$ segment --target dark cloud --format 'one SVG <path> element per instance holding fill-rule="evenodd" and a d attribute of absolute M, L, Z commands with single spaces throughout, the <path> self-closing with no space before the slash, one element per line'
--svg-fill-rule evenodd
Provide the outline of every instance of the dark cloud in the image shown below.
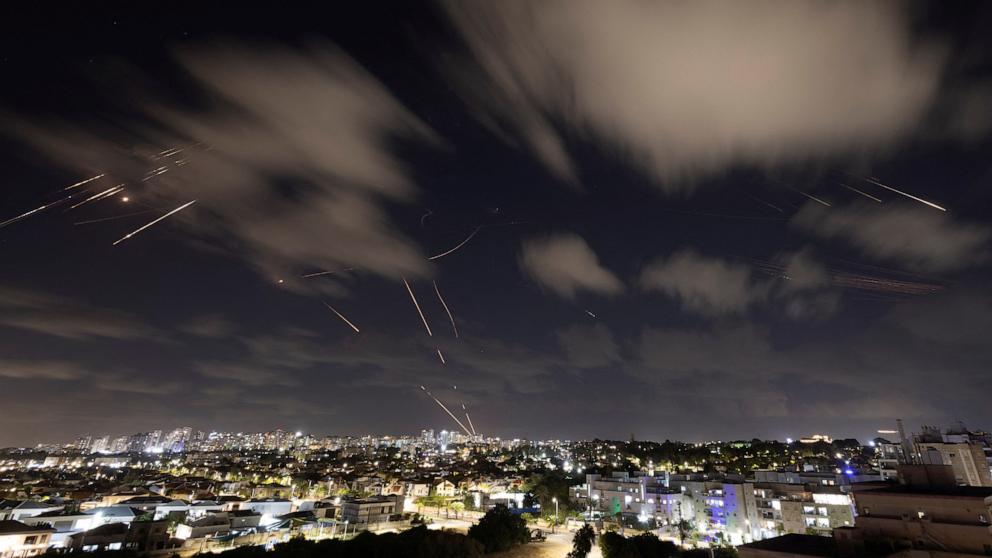
<path fill-rule="evenodd" d="M 158 337 L 162 334 L 135 317 L 127 313 L 103 308 L 97 308 L 68 299 L 37 291 L 0 286 L 0 325 L 44 334 L 52 336 L 78 340 L 93 337 L 113 339 L 137 339 Z"/>
<path fill-rule="evenodd" d="M 618 346 L 611 331 L 605 326 L 601 324 L 591 325 L 575 325 L 558 332 L 558 342 L 564 351 L 569 364 L 577 367 L 588 368 L 600 367 L 622 361 Z"/>
<path fill-rule="evenodd" d="M 181 328 L 187 334 L 199 337 L 208 338 L 224 338 L 233 336 L 237 328 L 232 322 L 223 316 L 218 314 L 210 314 L 197 317 Z"/>

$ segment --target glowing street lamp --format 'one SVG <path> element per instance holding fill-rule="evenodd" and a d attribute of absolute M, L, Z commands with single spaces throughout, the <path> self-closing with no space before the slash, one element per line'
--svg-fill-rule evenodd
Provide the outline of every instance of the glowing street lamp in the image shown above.
<path fill-rule="evenodd" d="M 556 532 L 555 531 L 555 528 L 558 522 L 558 511 L 559 513 L 558 501 L 557 497 L 552 497 L 552 501 L 555 505 L 555 517 L 554 522 L 552 526 L 552 533 Z"/>

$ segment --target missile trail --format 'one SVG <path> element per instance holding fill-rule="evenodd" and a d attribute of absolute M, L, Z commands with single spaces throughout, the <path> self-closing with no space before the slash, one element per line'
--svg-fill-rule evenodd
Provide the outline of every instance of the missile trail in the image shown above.
<path fill-rule="evenodd" d="M 316 272 L 303 275 L 299 276 L 302 278 L 309 278 L 327 275 L 335 274 L 347 271 L 351 271 L 355 268 L 350 267 L 340 270 L 329 270 Z"/>
<path fill-rule="evenodd" d="M 327 303 L 322 301 L 324 305 L 355 331 L 356 333 L 360 333 L 360 329 L 354 324 L 334 308 Z"/>
<path fill-rule="evenodd" d="M 480 225 L 475 228 L 470 235 L 466 238 L 460 243 L 454 247 L 442 253 L 426 258 L 430 261 L 432 261 L 446 256 L 456 251 L 466 244 L 481 230 L 482 226 Z"/>
<path fill-rule="evenodd" d="M 405 278 L 402 279 L 410 296 L 415 306 L 429 336 L 433 336 L 432 332 L 415 296 L 409 284 Z"/>
<path fill-rule="evenodd" d="M 883 203 L 884 201 L 863 191 L 845 184 L 841 184 L 841 186 L 849 190 L 857 193 L 863 196 L 873 200 L 879 203 Z"/>
<path fill-rule="evenodd" d="M 132 237 L 142 231 L 148 228 L 170 216 L 186 208 L 195 203 L 198 200 L 193 200 L 176 208 L 148 223 L 112 243 L 112 245 L 116 245 Z"/>
<path fill-rule="evenodd" d="M 83 205 L 91 201 L 95 201 L 103 198 L 112 196 L 124 189 L 122 185 L 117 185 L 95 194 L 69 207 L 69 210 L 74 209 Z"/>
<path fill-rule="evenodd" d="M 923 199 L 899 190 L 886 185 L 871 177 L 867 177 L 865 181 L 884 188 L 891 191 L 924 204 L 939 210 L 947 212 L 945 208 Z"/>
<path fill-rule="evenodd" d="M 827 207 L 832 207 L 832 205 L 828 202 L 802 191 L 795 188 L 789 187 L 789 189 Z"/>
<path fill-rule="evenodd" d="M 70 194 L 70 195 L 21 214 L 17 216 L 0 223 L 0 228 L 3 228 L 44 210 L 50 207 L 57 205 L 70 199 L 77 194 Z"/>
<path fill-rule="evenodd" d="M 158 209 L 148 209 L 140 211 L 120 215 L 83 221 L 72 223 L 77 226 L 81 225 L 108 221 L 126 218 L 139 215 L 144 214 L 151 212 L 162 211 Z"/>
<path fill-rule="evenodd" d="M 465 413 L 465 416 L 470 427 L 472 432 L 473 437 L 477 434 L 466 407 L 463 403 L 462 408 Z"/>
<path fill-rule="evenodd" d="M 439 348 L 437 350 L 436 348 L 437 354 L 442 364 L 446 364 L 445 358 Z"/>
<path fill-rule="evenodd" d="M 448 316 L 453 329 L 454 334 L 455 338 L 459 338 L 459 334 L 452 314 L 450 310 L 442 296 L 437 285 L 436 281 L 432 281 L 438 298 L 445 310 Z"/>
<path fill-rule="evenodd" d="M 104 172 L 95 176 L 76 183 L 71 185 L 64 188 L 63 191 L 65 191 L 84 185 L 88 183 L 99 179 L 107 175 Z"/>
<path fill-rule="evenodd" d="M 452 418 L 462 429 L 467 435 L 471 435 L 471 433 L 459 419 L 438 399 L 425 388 L 425 386 L 421 385 L 420 388 L 430 397 Z"/>
<path fill-rule="evenodd" d="M 775 205 L 769 202 L 755 196 L 749 196 L 754 200 L 762 204 L 775 210 L 780 213 L 784 213 L 782 209 Z"/>

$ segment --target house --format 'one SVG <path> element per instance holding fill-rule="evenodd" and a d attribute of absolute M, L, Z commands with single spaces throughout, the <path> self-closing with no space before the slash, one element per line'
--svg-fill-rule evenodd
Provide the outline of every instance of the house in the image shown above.
<path fill-rule="evenodd" d="M 29 500 L 24 500 L 11 510 L 9 519 L 19 521 L 25 518 L 36 516 L 48 512 L 57 511 L 63 509 L 65 505 Z"/>
<path fill-rule="evenodd" d="M 140 510 L 126 506 L 118 505 L 106 507 L 89 509 L 86 513 L 93 517 L 90 527 L 112 523 L 131 523 L 140 517 L 145 514 Z"/>
<path fill-rule="evenodd" d="M 158 507 L 163 505 L 170 504 L 177 501 L 167 497 L 155 495 L 145 495 L 132 497 L 121 501 L 118 504 L 138 509 L 145 512 L 155 512 Z M 183 501 L 182 505 L 187 505 Z"/>
<path fill-rule="evenodd" d="M 71 535 L 68 539 L 67 549 L 80 550 L 87 552 L 101 550 L 122 550 L 129 527 L 126 523 L 108 523 Z"/>
<path fill-rule="evenodd" d="M 416 498 L 430 496 L 431 485 L 427 483 L 413 482 L 415 483 L 408 483 L 406 491 L 408 496 L 415 500 Z"/>
<path fill-rule="evenodd" d="M 44 553 L 50 545 L 50 538 L 55 529 L 49 527 L 37 526 L 31 526 L 15 520 L 0 520 L 0 558 L 24 558 Z"/>
<path fill-rule="evenodd" d="M 247 500 L 243 497 L 236 495 L 220 495 L 213 500 L 222 506 L 223 511 L 231 511 L 241 509 L 242 506 Z"/>
<path fill-rule="evenodd" d="M 274 523 L 276 517 L 290 513 L 292 510 L 292 503 L 288 500 L 276 498 L 265 498 L 263 499 L 252 499 L 242 504 L 240 509 L 254 511 L 262 516 L 260 524 L 264 526 Z"/>
<path fill-rule="evenodd" d="M 129 524 L 121 523 L 109 523 L 70 536 L 66 547 L 75 550 L 89 551 L 104 550 L 130 550 L 142 552 L 167 548 L 169 541 L 168 526 L 165 520 L 157 521 L 135 521 Z"/>
<path fill-rule="evenodd" d="M 377 496 L 368 498 L 356 499 L 342 502 L 341 519 L 352 524 L 370 524 L 390 521 L 391 516 L 402 515 L 403 507 L 403 498 L 399 496 Z"/>
<path fill-rule="evenodd" d="M 203 517 L 208 514 L 221 512 L 225 511 L 225 506 L 219 502 L 211 500 L 201 500 L 188 505 L 187 514 L 190 519 L 197 519 Z"/>
<path fill-rule="evenodd" d="M 23 519 L 23 523 L 30 526 L 49 526 L 54 529 L 50 541 L 50 545 L 56 547 L 62 547 L 66 545 L 69 536 L 93 527 L 93 514 L 78 512 L 68 512 L 64 510 L 51 511 L 32 517 Z"/>
<path fill-rule="evenodd" d="M 457 493 L 457 486 L 453 483 L 447 480 L 442 480 L 434 485 L 434 493 L 439 496 L 446 497 L 454 497 Z"/>
<path fill-rule="evenodd" d="M 231 522 L 226 514 L 212 514 L 194 521 L 181 523 L 176 527 L 175 536 L 180 539 L 190 539 L 219 536 L 229 533 L 231 529 Z"/>

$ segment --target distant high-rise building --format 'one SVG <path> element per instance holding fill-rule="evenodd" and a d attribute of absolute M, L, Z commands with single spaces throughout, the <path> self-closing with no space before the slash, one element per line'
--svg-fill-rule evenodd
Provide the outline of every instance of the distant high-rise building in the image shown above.
<path fill-rule="evenodd" d="M 84 452 L 88 452 L 92 445 L 92 438 L 89 436 L 83 436 L 78 438 L 74 444 L 74 448 L 79 451 Z"/>
<path fill-rule="evenodd" d="M 426 429 L 421 431 L 420 440 L 424 446 L 432 446 L 436 443 L 434 431 L 433 429 Z"/>

